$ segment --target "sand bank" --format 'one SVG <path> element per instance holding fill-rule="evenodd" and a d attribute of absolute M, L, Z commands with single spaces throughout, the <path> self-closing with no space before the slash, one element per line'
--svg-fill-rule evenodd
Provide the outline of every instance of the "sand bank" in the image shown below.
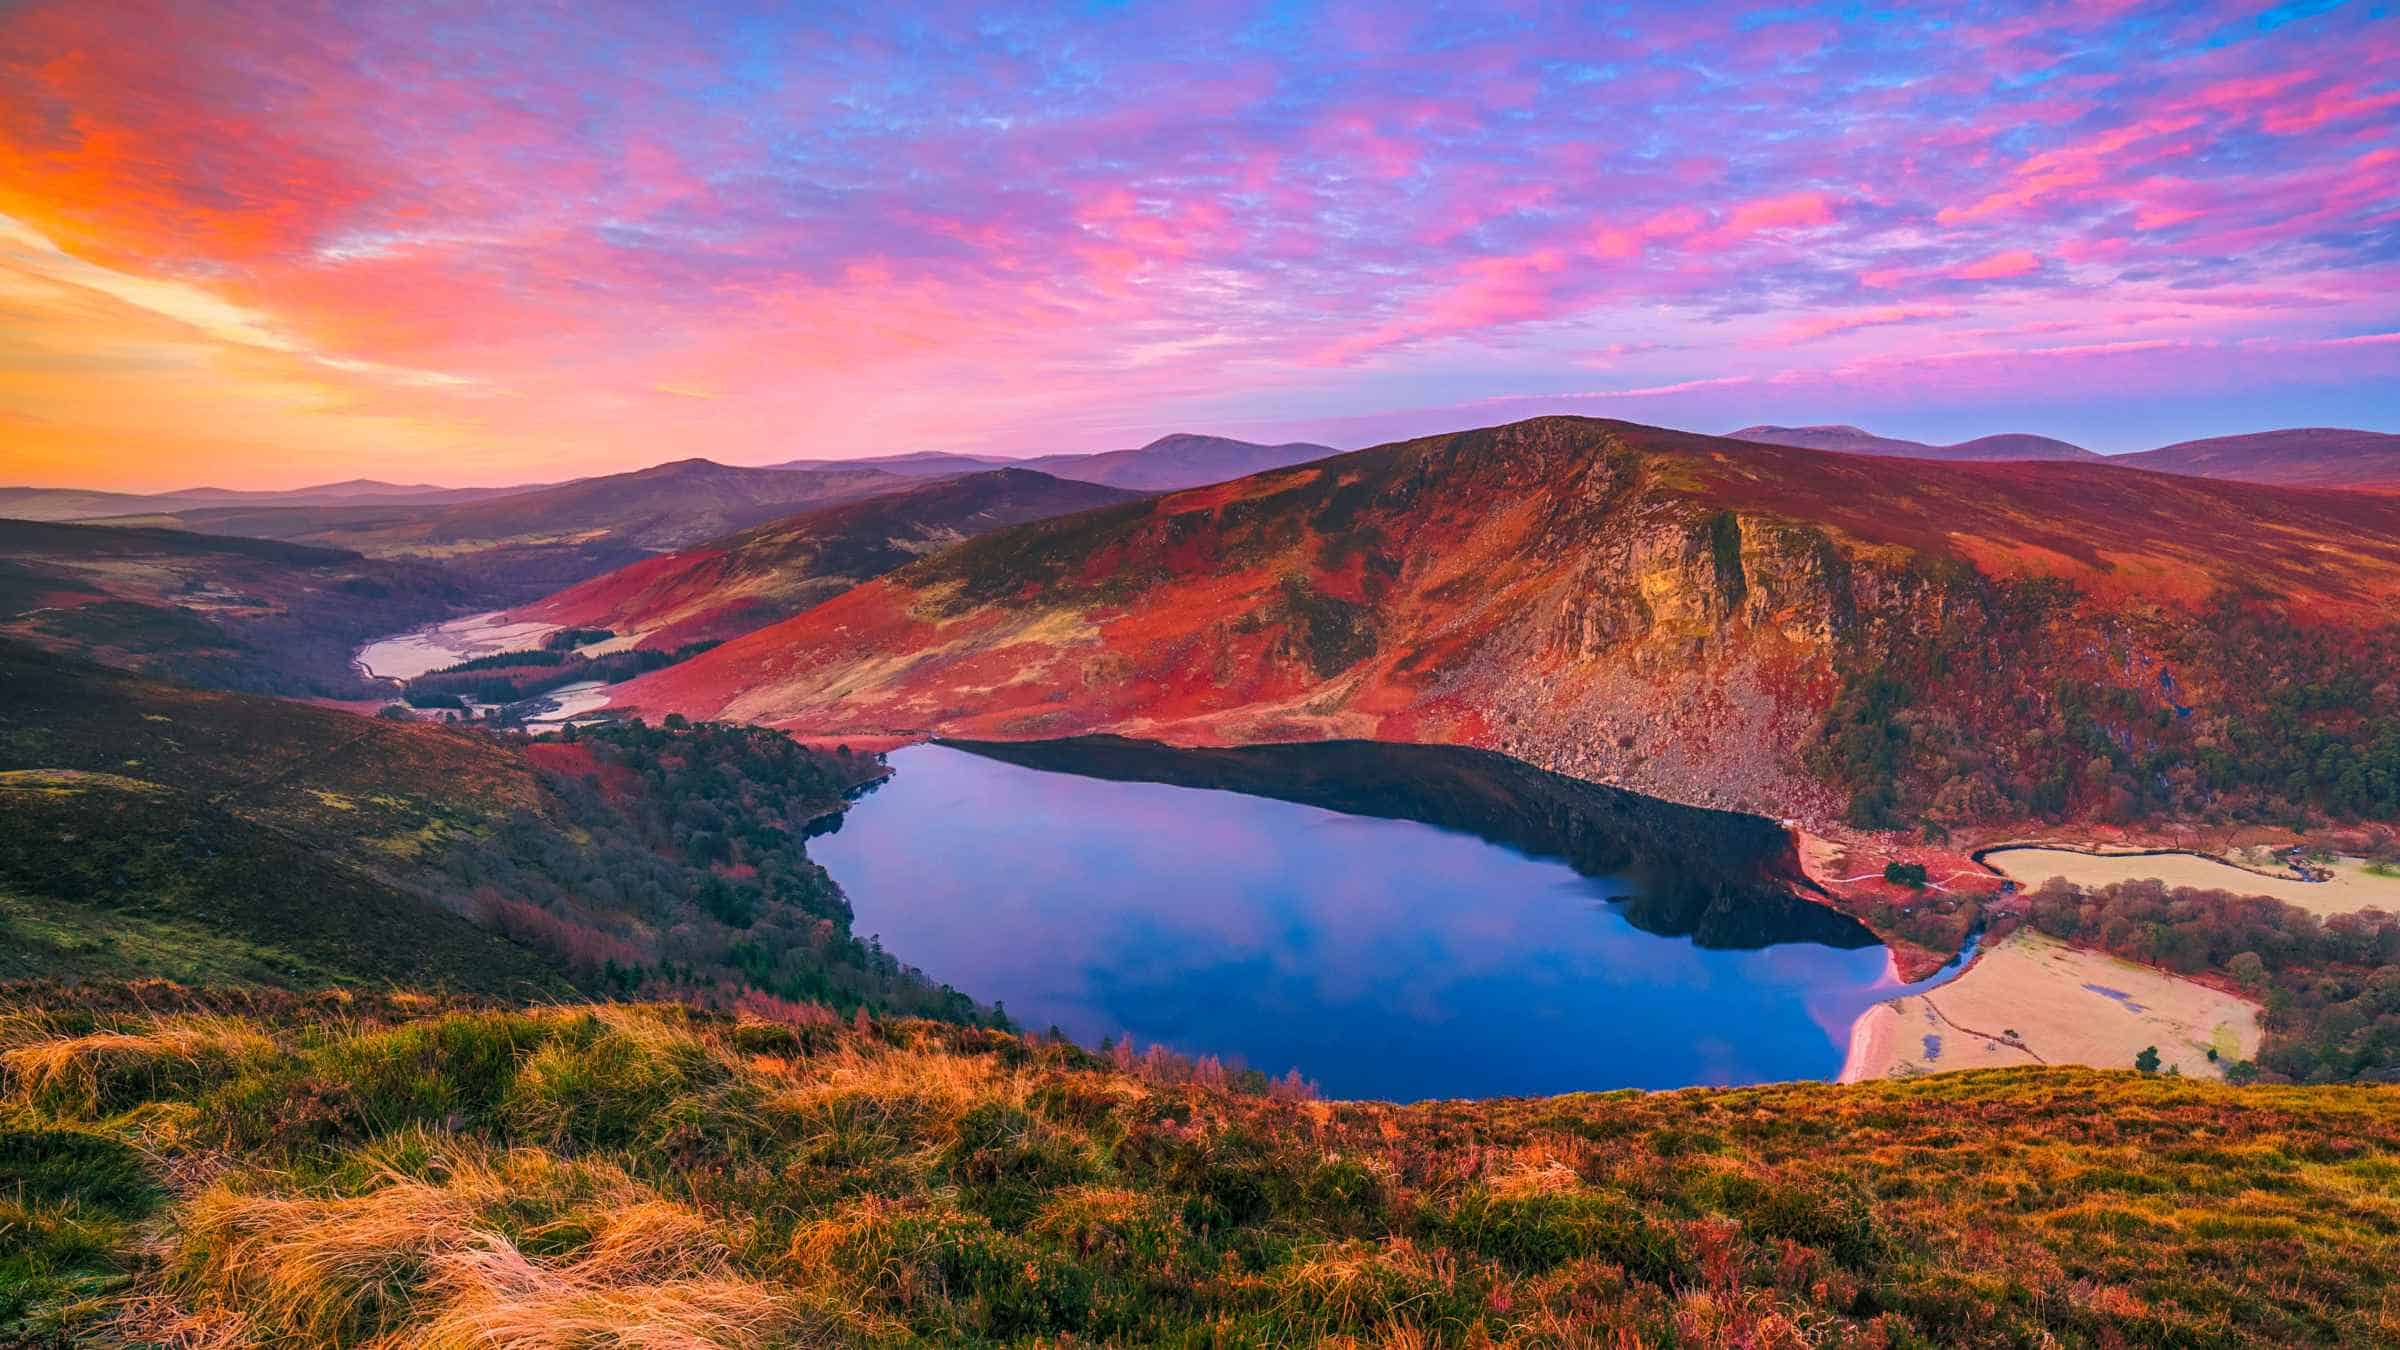
<path fill-rule="evenodd" d="M 548 710 L 524 718 L 528 724 L 557 724 L 596 712 L 608 705 L 607 685 L 595 680 L 567 684 L 538 697 L 550 705 Z"/>
<path fill-rule="evenodd" d="M 511 620 L 506 612 L 497 611 L 469 616 L 381 639 L 360 648 L 353 662 L 371 678 L 408 680 L 459 662 L 498 652 L 536 648 L 547 635 L 558 630 L 559 624 Z"/>

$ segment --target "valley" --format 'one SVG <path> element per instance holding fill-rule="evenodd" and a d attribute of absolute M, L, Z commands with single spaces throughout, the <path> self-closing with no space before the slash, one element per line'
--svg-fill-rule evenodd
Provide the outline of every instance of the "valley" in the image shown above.
<path fill-rule="evenodd" d="M 1775 1238 L 1787 1264 L 1841 1238 L 1798 1177 L 1851 1172 L 1842 1212 L 1920 1233 L 1926 1198 L 1817 1136 L 1820 1124 L 1915 1155 L 1967 1123 L 2094 1169 L 2168 1166 L 2142 1146 L 2073 1134 L 2167 1113 L 2169 1139 L 2281 1122 L 2278 1093 L 2357 1092 L 2400 1071 L 2385 798 L 2400 525 L 2374 495 L 2210 483 L 2077 463 L 1887 461 L 1561 418 L 1402 443 L 1157 497 L 1015 469 L 928 477 L 673 544 L 510 609 L 465 569 L 313 545 L 85 525 L 52 542 L 37 617 L 81 592 L 123 597 L 241 634 L 211 603 L 246 590 L 349 635 L 347 710 L 177 686 L 130 643 L 0 646 L 0 1170 L 57 1146 L 193 1155 L 135 1123 L 161 1111 L 240 1136 L 242 1191 L 300 1206 L 416 1204 L 426 1187 L 522 1201 L 549 1183 L 440 1164 L 420 1178 L 380 1160 L 416 1146 L 601 1170 L 612 1204 L 821 1216 L 711 1237 L 706 1278 L 746 1280 L 746 1317 L 803 1314 L 789 1290 L 830 1258 L 908 1261 L 935 1222 L 1012 1272 L 840 1324 L 1004 1339 L 1114 1318 L 1133 1328 L 1165 1275 L 1139 1289 L 1058 1224 L 1132 1222 L 1232 1260 L 1296 1232 L 1361 1251 L 1441 1251 L 1480 1298 L 1544 1299 L 1493 1216 L 1545 1233 L 1625 1183 L 1630 1269 L 1688 1298 L 1683 1243 Z M 139 1245 L 134 1209 L 71 1187 L 50 1204 L 95 1235 L 0 1264 L 0 1328 L 14 1307 L 74 1320 L 77 1281 L 146 1281 L 143 1308 L 264 1307 L 238 1264 L 195 1245 L 235 1190 L 178 1188 L 141 1214 L 170 1213 L 173 1276 Z M 417 568 L 447 579 L 439 605 L 327 608 L 301 580 L 317 569 Z M 1879 1324 L 1950 1326 L 1910 1260 L 1854 1254 Z M 1155 1169 L 1192 1121 L 1239 1132 L 1200 1172 Z M 379 1179 L 332 1200 L 289 1160 L 346 1157 Z M 2090 1261 L 2089 1229 L 2061 1217 L 2017 1261 Z M 1210 1281 L 1182 1295 L 1266 1330 L 1295 1324 Z M 646 1308 L 672 1307 L 701 1266 L 606 1287 Z M 2254 1325 L 2344 1325 L 2339 1307 L 2244 1305 Z M 398 1318 L 468 1318 L 467 1305 L 411 1284 Z M 1264 1277 L 1312 1288 L 1319 1257 L 1267 1257 Z M 1026 1268 L 1085 1292 L 1024 1305 Z M 2250 1269 L 2281 1239 L 2207 1239 Z M 307 1312 L 272 1313 L 300 1341 L 332 1334 Z"/>

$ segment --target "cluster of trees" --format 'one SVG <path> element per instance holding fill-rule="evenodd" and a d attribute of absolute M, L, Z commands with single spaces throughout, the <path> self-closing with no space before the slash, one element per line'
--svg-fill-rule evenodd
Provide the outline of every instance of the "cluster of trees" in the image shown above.
<path fill-rule="evenodd" d="M 545 650 L 558 651 L 572 651 L 581 647 L 609 640 L 615 635 L 612 630 L 601 628 L 565 628 L 552 633 L 544 638 L 542 645 Z"/>
<path fill-rule="evenodd" d="M 409 681 L 403 698 L 412 706 L 422 708 L 461 707 L 466 700 L 489 704 L 512 704 L 578 682 L 616 683 L 687 660 L 719 644 L 714 641 L 688 643 L 671 650 L 633 649 L 590 658 L 560 646 L 496 653 L 448 666 Z"/>
<path fill-rule="evenodd" d="M 2315 1083 L 2360 1081 L 2400 1082 L 2400 917 L 2375 909 L 2323 918 L 2269 897 L 2239 895 L 2216 889 L 2170 888 L 2154 880 L 2127 881 L 2089 890 L 2055 878 L 2029 894 L 2027 922 L 2051 936 L 2180 973 L 2223 975 L 2263 1001 L 2266 1036 L 2253 1070 L 2270 1080 Z"/>
<path fill-rule="evenodd" d="M 2312 818 L 2389 819 L 2400 812 L 2400 627 L 2367 634 L 2305 627 L 2254 606 L 2225 601 L 2198 618 L 2141 632 L 2096 623 L 2079 613 L 2073 589 L 2054 581 L 1994 582 L 1948 581 L 1953 600 L 1929 628 L 1887 617 L 1893 638 L 1876 659 L 1849 672 L 1810 752 L 1811 767 L 1849 788 L 1848 822 L 1866 829 L 1923 828 L 1935 837 L 1954 824 L 2009 818 L 2092 819 L 2129 823 L 2160 817 L 2290 823 Z"/>
<path fill-rule="evenodd" d="M 879 757 L 811 751 L 772 731 L 716 724 L 684 725 L 659 726 L 633 720 L 569 729 L 548 738 L 575 745 L 589 767 L 544 774 L 556 804 L 551 812 L 519 812 L 485 835 L 451 846 L 438 865 L 477 912 L 501 931 L 559 956 L 585 984 L 627 994 L 639 990 L 721 1004 L 746 989 L 846 1011 L 859 1008 L 969 1022 L 998 1021 L 961 993 L 932 981 L 851 932 L 851 909 L 835 881 L 806 854 L 805 841 L 859 787 L 882 773 Z"/>

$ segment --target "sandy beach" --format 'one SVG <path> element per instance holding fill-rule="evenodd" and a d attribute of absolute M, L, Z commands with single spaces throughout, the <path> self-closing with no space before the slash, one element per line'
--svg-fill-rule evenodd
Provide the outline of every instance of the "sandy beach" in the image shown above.
<path fill-rule="evenodd" d="M 2260 1036 L 2256 1006 L 2224 991 L 2099 953 L 2076 949 L 2028 929 L 2020 929 L 1984 953 L 1964 975 L 1938 989 L 1890 1000 L 1867 1011 L 1854 1024 L 1840 1082 L 1956 1070 L 2040 1064 L 2130 1069 L 2143 1048 L 2156 1047 L 2162 1064 L 2190 1077 L 2221 1077 L 2223 1064 L 2255 1056 Z"/>

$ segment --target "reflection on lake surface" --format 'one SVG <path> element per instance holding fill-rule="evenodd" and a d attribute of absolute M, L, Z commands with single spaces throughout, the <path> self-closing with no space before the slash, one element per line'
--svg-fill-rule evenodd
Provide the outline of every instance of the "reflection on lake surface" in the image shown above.
<path fill-rule="evenodd" d="M 1008 746 L 917 746 L 893 753 L 894 776 L 809 847 L 850 895 L 858 933 L 877 934 L 892 953 L 1038 1029 L 1056 1025 L 1088 1046 L 1111 1034 L 1315 1078 L 1329 1095 L 1404 1100 L 1833 1077 L 1855 1015 L 1892 991 L 1882 948 L 1855 922 L 1791 896 L 1769 874 L 1781 861 L 1779 830 L 1754 818 L 1686 808 L 1561 778 L 1486 752 L 1352 743 L 1186 752 L 1098 739 Z"/>

